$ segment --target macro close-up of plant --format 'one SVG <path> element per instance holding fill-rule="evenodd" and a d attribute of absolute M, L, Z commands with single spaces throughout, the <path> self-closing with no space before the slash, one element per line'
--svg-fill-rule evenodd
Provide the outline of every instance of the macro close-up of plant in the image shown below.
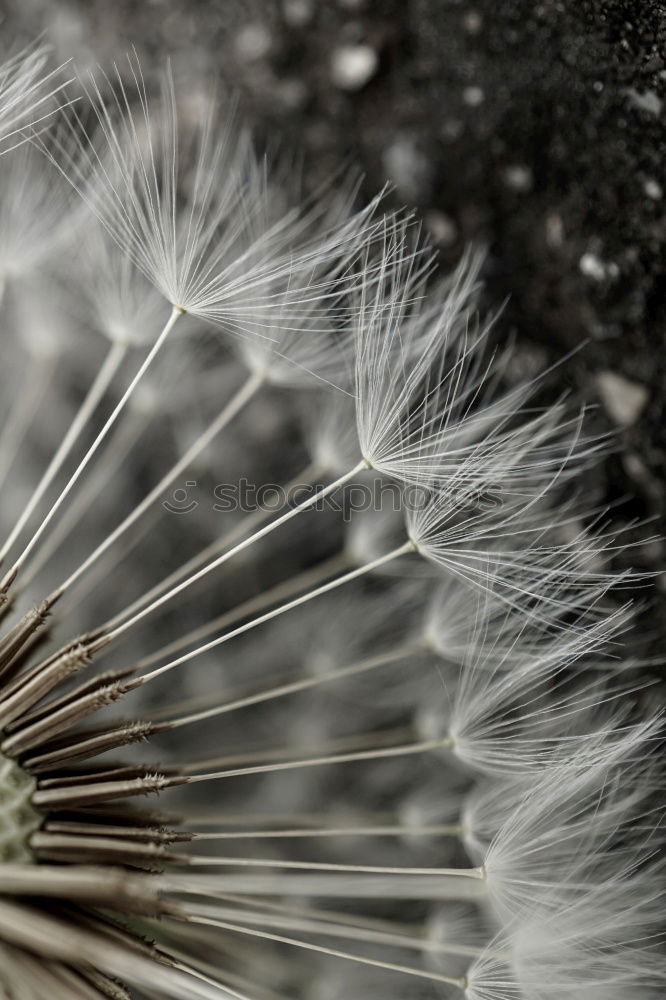
<path fill-rule="evenodd" d="M 653 571 L 633 555 L 659 535 L 650 524 L 619 524 L 594 482 L 600 465 L 622 445 L 597 422 L 590 402 L 553 384 L 554 365 L 524 366 L 501 302 L 490 308 L 483 289 L 488 247 L 474 240 L 445 268 L 416 209 L 400 208 L 387 188 L 370 195 L 352 164 L 312 180 L 297 151 L 262 142 L 246 122 L 240 101 L 214 79 L 194 88 L 168 59 L 126 48 L 92 66 L 56 59 L 51 45 L 3 40 L 0 87 L 0 1000 L 156 1000 L 162 998 L 241 1000 L 657 1000 L 665 989 L 661 694 L 634 637 L 649 610 Z"/>

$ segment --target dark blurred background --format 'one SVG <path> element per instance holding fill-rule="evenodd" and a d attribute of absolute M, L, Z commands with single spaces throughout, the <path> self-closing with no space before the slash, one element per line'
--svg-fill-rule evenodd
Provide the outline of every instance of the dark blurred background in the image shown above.
<path fill-rule="evenodd" d="M 360 168 L 367 197 L 391 181 L 390 202 L 414 207 L 445 266 L 454 263 L 469 239 L 489 248 L 484 274 L 487 304 L 505 303 L 500 335 L 516 337 L 518 367 L 536 372 L 578 348 L 554 373 L 555 391 L 570 390 L 575 401 L 597 402 L 596 427 L 618 431 L 620 446 L 605 461 L 594 487 L 594 503 L 613 505 L 612 520 L 636 544 L 622 560 L 660 575 L 644 594 L 655 599 L 640 628 L 645 650 L 660 656 L 666 634 L 666 580 L 663 542 L 642 540 L 666 532 L 663 501 L 666 476 L 666 342 L 663 255 L 666 232 L 665 115 L 666 87 L 666 4 L 647 0 L 284 0 L 3 0 L 0 4 L 0 35 L 5 45 L 42 34 L 53 42 L 59 58 L 75 57 L 78 68 L 121 59 L 134 44 L 148 73 L 171 57 L 177 78 L 195 88 L 211 76 L 238 99 L 241 115 L 253 124 L 260 141 L 296 156 L 311 187 L 345 164 Z M 652 521 L 638 530 L 630 527 L 636 519 Z"/>

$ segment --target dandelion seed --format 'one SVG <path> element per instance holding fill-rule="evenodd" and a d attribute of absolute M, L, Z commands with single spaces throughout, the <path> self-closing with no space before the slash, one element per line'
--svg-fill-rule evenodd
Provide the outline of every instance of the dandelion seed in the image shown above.
<path fill-rule="evenodd" d="M 23 131 L 37 126 L 54 114 L 55 108 L 53 100 L 71 81 L 61 80 L 61 68 L 45 73 L 49 51 L 47 46 L 33 45 L 0 62 L 0 153 L 6 152 L 15 145 L 25 141 L 26 135 Z"/>
<path fill-rule="evenodd" d="M 140 111 L 132 111 L 130 92 L 116 69 L 117 96 L 107 103 L 94 76 L 83 88 L 96 116 L 98 133 L 89 137 L 79 120 L 73 123 L 70 136 L 53 158 L 119 247 L 174 308 L 220 325 L 228 330 L 266 338 L 276 309 L 289 308 L 297 329 L 316 335 L 332 285 L 359 256 L 377 227 L 372 221 L 375 205 L 327 232 L 325 214 L 321 221 L 322 231 L 311 237 L 309 216 L 290 209 L 277 216 L 264 173 L 254 164 L 247 135 L 217 121 L 211 110 L 201 126 L 195 151 L 184 149 L 173 81 L 169 71 L 164 75 L 157 110 L 152 107 L 138 63 L 129 57 L 127 67 Z M 183 191 L 184 160 L 195 164 L 188 192 Z M 186 193 L 186 205 L 181 207 L 179 197 Z"/>
<path fill-rule="evenodd" d="M 80 210 L 80 204 L 74 201 L 71 190 L 62 178 L 30 144 L 26 144 L 7 154 L 3 160 L 3 182 L 0 196 L 0 287 L 6 288 L 9 283 L 29 276 L 63 244 L 76 226 L 76 209 Z"/>

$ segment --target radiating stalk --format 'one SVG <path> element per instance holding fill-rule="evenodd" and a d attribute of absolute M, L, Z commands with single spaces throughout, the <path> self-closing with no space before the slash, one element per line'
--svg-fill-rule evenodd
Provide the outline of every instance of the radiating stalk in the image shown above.
<path fill-rule="evenodd" d="M 6 478 L 12 467 L 31 422 L 37 411 L 54 370 L 55 358 L 49 355 L 39 359 L 36 365 L 27 364 L 27 371 L 13 401 L 11 411 L 5 420 L 0 437 L 0 488 L 4 485 Z"/>
<path fill-rule="evenodd" d="M 341 668 L 315 676 L 309 676 L 278 686 L 260 691 L 242 698 L 170 720 L 169 725 L 174 728 L 184 726 L 268 701 L 297 693 L 345 678 L 368 672 L 398 661 L 422 648 L 418 643 L 408 643 L 398 648 Z"/>
<path fill-rule="evenodd" d="M 252 629 L 316 598 L 367 574 L 413 550 L 413 543 L 409 541 L 396 549 L 380 557 L 298 597 L 250 621 L 245 623 L 202 646 L 195 649 L 144 675 L 142 679 L 144 683 L 167 672 L 197 656 L 210 650 Z"/>
<path fill-rule="evenodd" d="M 319 917 L 313 918 L 304 907 L 300 913 L 291 913 L 287 907 L 275 907 L 276 912 L 270 913 L 255 909 L 217 906 L 206 908 L 214 919 L 231 920 L 245 924 L 294 931 L 317 936 L 336 937 L 362 943 L 376 944 L 387 947 L 441 955 L 453 955 L 476 960 L 485 952 L 483 948 L 436 941 L 424 936 L 393 929 L 382 929 L 358 926 L 351 922 L 349 914 L 346 920 L 326 920 L 325 911 L 319 911 Z"/>
<path fill-rule="evenodd" d="M 349 565 L 348 555 L 343 551 L 309 569 L 305 570 L 270 588 L 261 592 L 213 619 L 175 639 L 163 647 L 141 658 L 134 666 L 137 672 L 153 665 L 166 657 L 178 652 L 190 645 L 241 620 L 301 591 L 306 587 L 316 584 Z"/>
<path fill-rule="evenodd" d="M 231 530 L 219 538 L 214 539 L 211 543 L 179 567 L 149 590 L 142 594 L 129 606 L 105 623 L 104 628 L 112 628 L 125 618 L 132 615 L 141 608 L 151 603 L 156 598 L 205 564 L 219 552 L 235 542 L 243 533 L 266 519 L 272 512 L 267 508 L 259 508 L 253 511 Z M 319 465 L 311 464 L 306 467 L 283 488 L 287 496 L 299 485 L 310 485 L 320 472 Z"/>
<path fill-rule="evenodd" d="M 218 568 L 234 556 L 245 550 L 302 512 L 306 511 L 353 479 L 361 472 L 369 467 L 364 459 L 346 473 L 279 517 L 268 525 L 260 529 L 189 577 L 182 581 L 170 590 L 105 634 L 106 643 L 114 640 L 166 603 L 171 600 L 207 574 Z"/>
<path fill-rule="evenodd" d="M 162 347 L 182 312 L 178 307 L 173 307 L 170 316 L 158 337 L 119 401 L 67 483 L 33 535 L 0 584 L 0 592 L 6 592 L 50 523 L 74 487 L 121 414 L 131 396 Z M 50 597 L 53 603 L 60 595 L 58 591 Z"/>
<path fill-rule="evenodd" d="M 290 829 L 255 829 L 236 831 L 197 833 L 193 834 L 193 841 L 199 841 L 283 839 L 312 839 L 343 837 L 385 837 L 422 836 L 426 837 L 441 836 L 460 837 L 463 828 L 458 824 L 419 827 L 403 824 L 388 826 L 358 826 Z"/>
<path fill-rule="evenodd" d="M 314 767 L 327 766 L 344 763 L 385 759 L 425 753 L 438 749 L 451 747 L 451 739 L 444 738 L 376 749 L 350 752 L 276 763 L 229 769 L 206 773 L 188 775 L 186 779 L 180 778 L 174 780 L 174 784 L 196 783 L 245 776 Z"/>
<path fill-rule="evenodd" d="M 42 569 L 74 530 L 78 529 L 82 520 L 92 507 L 105 484 L 117 478 L 119 470 L 146 427 L 144 414 L 141 419 L 136 419 L 137 414 L 133 411 L 131 416 L 118 428 L 118 432 L 104 454 L 104 461 L 86 476 L 85 482 L 49 534 L 36 551 L 23 571 L 21 576 L 23 587 L 28 587 Z"/>
<path fill-rule="evenodd" d="M 416 968 L 369 958 L 346 952 L 317 945 L 297 939 L 246 927 L 240 924 L 218 920 L 212 917 L 196 916 L 188 912 L 187 919 L 191 922 L 205 924 L 219 928 L 288 945 L 360 964 L 395 972 L 403 973 L 413 977 L 454 986 L 462 990 L 466 989 L 467 981 L 465 977 L 448 977 L 438 973 L 429 972 Z"/>
<path fill-rule="evenodd" d="M 178 863 L 202 867 L 278 868 L 287 870 L 344 873 L 418 877 L 447 877 L 485 879 L 485 874 L 483 868 L 449 868 L 404 867 L 361 865 L 298 861 L 273 858 L 256 858 L 204 856 L 182 856 Z"/>
<path fill-rule="evenodd" d="M 216 418 L 147 495 L 59 587 L 59 591 L 64 593 L 133 525 L 143 516 L 153 503 L 160 499 L 166 489 L 195 461 L 198 456 L 244 407 L 265 381 L 262 375 L 252 374 Z"/>
<path fill-rule="evenodd" d="M 111 346 L 104 361 L 88 391 L 84 400 L 62 441 L 0 552 L 0 561 L 2 561 L 13 545 L 66 460 L 106 392 L 127 352 L 127 344 L 115 341 Z"/>

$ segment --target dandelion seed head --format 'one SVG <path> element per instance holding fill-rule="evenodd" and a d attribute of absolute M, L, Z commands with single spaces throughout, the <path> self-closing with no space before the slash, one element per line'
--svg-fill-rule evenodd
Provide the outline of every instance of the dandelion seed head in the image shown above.
<path fill-rule="evenodd" d="M 532 407 L 533 386 L 510 378 L 510 353 L 488 350 L 491 323 L 476 314 L 481 255 L 470 250 L 450 277 L 440 280 L 408 217 L 384 215 L 380 198 L 355 211 L 356 181 L 302 201 L 282 170 L 259 162 L 248 134 L 212 101 L 194 122 L 167 69 L 155 95 L 133 55 L 109 75 L 93 74 L 59 134 L 31 136 L 46 160 L 31 177 L 35 149 L 10 151 L 17 174 L 0 175 L 0 220 L 19 266 L 4 277 L 0 473 L 3 576 L 0 589 L 0 992 L 27 1000 L 148 996 L 233 1000 L 467 997 L 478 1000 L 650 997 L 664 970 L 654 946 L 662 901 L 655 799 L 661 784 L 653 752 L 661 726 L 638 705 L 633 663 L 621 649 L 632 611 L 611 597 L 610 555 L 621 546 L 571 492 L 604 447 L 562 403 Z M 35 102 L 18 100 L 14 82 L 40 87 L 41 62 L 25 56 L 0 70 L 0 140 L 9 121 L 35 121 Z M 73 190 L 51 199 L 41 168 L 55 165 Z M 391 487 L 394 504 L 367 498 L 374 487 Z M 75 193 L 84 207 L 66 219 Z"/>

